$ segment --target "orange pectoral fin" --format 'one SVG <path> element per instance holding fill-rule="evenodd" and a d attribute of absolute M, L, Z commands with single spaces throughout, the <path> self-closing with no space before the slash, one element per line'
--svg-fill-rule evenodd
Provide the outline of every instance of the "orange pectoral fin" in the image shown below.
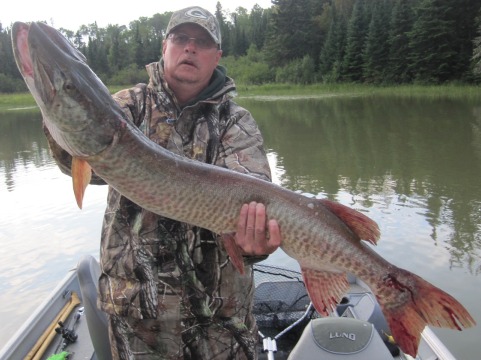
<path fill-rule="evenodd" d="M 345 273 L 313 270 L 306 268 L 302 268 L 302 274 L 307 291 L 316 311 L 321 314 L 327 316 L 333 311 L 341 298 L 348 291 L 348 285 Z"/>
<path fill-rule="evenodd" d="M 235 235 L 230 233 L 226 234 L 222 234 L 221 237 L 225 249 L 229 257 L 231 262 L 234 267 L 240 274 L 244 274 L 244 263 L 242 254 L 241 250 L 237 245 L 235 241 Z"/>
<path fill-rule="evenodd" d="M 79 158 L 73 157 L 72 161 L 71 172 L 73 184 L 73 188 L 77 204 L 81 210 L 82 208 L 82 204 L 85 191 L 86 187 L 90 182 L 92 173 L 90 165 L 86 161 Z"/>

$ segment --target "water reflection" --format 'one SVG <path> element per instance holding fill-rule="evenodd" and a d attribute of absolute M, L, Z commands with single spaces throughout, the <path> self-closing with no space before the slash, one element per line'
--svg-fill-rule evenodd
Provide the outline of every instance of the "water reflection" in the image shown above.
<path fill-rule="evenodd" d="M 332 198 L 346 192 L 359 204 L 368 208 L 379 206 L 373 202 L 391 203 L 394 195 L 396 204 L 425 210 L 423 215 L 431 228 L 431 239 L 438 244 L 438 233 L 451 229 L 451 233 L 443 246 L 449 247 L 451 267 L 467 266 L 474 275 L 480 272 L 481 231 L 480 227 L 481 191 L 479 180 L 481 176 L 480 156 L 481 109 L 463 101 L 442 100 L 381 98 L 372 99 L 360 98 L 330 98 L 325 99 L 296 100 L 267 102 L 244 99 L 240 102 L 251 110 L 263 132 L 267 146 L 277 155 L 278 165 L 286 172 L 282 175 L 281 184 L 287 187 L 316 193 L 321 192 Z"/>
<path fill-rule="evenodd" d="M 48 152 L 47 143 L 42 131 L 41 124 L 41 116 L 39 110 L 32 110 L 28 111 L 12 111 L 0 113 L 0 169 L 4 174 L 6 187 L 8 191 L 12 191 L 15 186 L 15 174 L 19 166 L 26 167 L 32 165 L 38 168 L 52 162 L 52 160 Z"/>

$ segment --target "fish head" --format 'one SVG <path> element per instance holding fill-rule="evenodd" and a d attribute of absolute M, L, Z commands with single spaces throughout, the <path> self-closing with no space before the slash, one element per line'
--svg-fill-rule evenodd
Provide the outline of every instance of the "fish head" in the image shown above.
<path fill-rule="evenodd" d="M 12 44 L 17 65 L 29 89 L 37 103 L 42 113 L 44 122 L 56 142 L 73 156 L 84 157 L 95 155 L 102 151 L 112 143 L 119 121 L 113 121 L 114 118 L 124 118 L 123 113 L 112 98 L 108 90 L 87 64 L 85 56 L 79 51 L 57 30 L 43 23 L 35 22 L 29 24 L 17 22 L 12 26 Z M 80 132 L 84 132 L 90 136 L 79 136 Z"/>

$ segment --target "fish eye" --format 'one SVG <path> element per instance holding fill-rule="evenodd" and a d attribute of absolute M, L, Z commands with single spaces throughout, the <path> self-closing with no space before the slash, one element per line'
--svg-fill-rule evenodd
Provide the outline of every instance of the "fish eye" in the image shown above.
<path fill-rule="evenodd" d="M 75 86 L 70 82 L 66 82 L 64 85 L 64 89 L 67 91 L 71 91 L 75 89 Z"/>

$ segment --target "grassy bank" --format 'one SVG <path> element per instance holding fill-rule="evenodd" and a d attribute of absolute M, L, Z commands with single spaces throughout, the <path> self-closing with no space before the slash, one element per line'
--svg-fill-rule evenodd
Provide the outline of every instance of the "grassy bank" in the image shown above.
<path fill-rule="evenodd" d="M 238 92 L 241 97 L 272 96 L 298 96 L 296 97 L 309 96 L 335 95 L 342 96 L 394 96 L 410 98 L 411 97 L 418 97 L 456 99 L 468 99 L 477 100 L 481 99 L 481 86 L 461 85 L 447 85 L 433 86 L 411 85 L 389 86 L 374 86 L 359 84 L 325 84 L 303 85 L 279 84 L 269 84 L 265 85 L 253 86 L 238 85 Z M 25 108 L 35 107 L 35 102 L 30 93 L 15 93 L 13 94 L 0 94 L 0 111 Z M 123 86 L 109 86 L 109 90 L 113 93 L 125 87 Z"/>
<path fill-rule="evenodd" d="M 14 93 L 10 94 L 0 94 L 0 111 L 7 110 L 11 110 L 29 108 L 35 108 L 36 104 L 31 94 L 29 93 Z"/>
<path fill-rule="evenodd" d="M 388 86 L 375 86 L 360 84 L 324 84 L 302 85 L 278 84 L 267 84 L 269 85 L 249 86 L 238 86 L 238 91 L 240 96 L 252 97 L 257 96 L 301 96 L 324 95 L 369 96 L 393 96 L 409 98 L 414 97 L 442 98 L 459 99 L 480 99 L 481 95 L 481 86 L 467 85 L 442 85 L 436 86 L 410 85 Z"/>

